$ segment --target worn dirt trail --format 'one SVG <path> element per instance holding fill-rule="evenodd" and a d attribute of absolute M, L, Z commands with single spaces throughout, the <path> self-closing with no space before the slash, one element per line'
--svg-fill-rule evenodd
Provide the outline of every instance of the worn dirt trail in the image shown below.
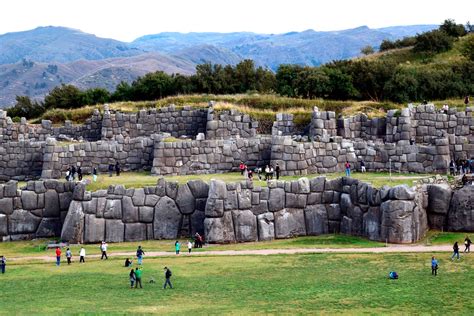
<path fill-rule="evenodd" d="M 445 252 L 452 252 L 452 246 L 448 245 L 427 246 L 419 245 L 390 245 L 386 247 L 360 248 L 303 248 L 281 249 L 238 250 L 210 250 L 198 251 L 188 254 L 187 249 L 183 249 L 183 252 L 178 256 L 228 256 L 251 255 L 299 254 L 320 253 L 401 253 Z M 38 261 L 55 262 L 56 259 L 52 252 L 50 256 L 41 256 L 19 257 L 8 258 L 8 261 L 27 261 L 31 260 Z M 159 252 L 147 251 L 144 258 L 155 257 L 166 257 L 177 256 L 172 252 L 157 251 Z M 112 258 L 117 256 L 135 258 L 135 252 L 109 252 L 108 255 Z M 86 259 L 96 259 L 100 258 L 101 254 L 86 255 Z"/>

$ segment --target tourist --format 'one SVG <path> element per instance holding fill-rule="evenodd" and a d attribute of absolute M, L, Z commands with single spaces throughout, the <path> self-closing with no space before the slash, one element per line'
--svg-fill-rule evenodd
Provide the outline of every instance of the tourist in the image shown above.
<path fill-rule="evenodd" d="M 60 247 L 56 247 L 55 253 L 56 255 L 56 265 L 58 266 L 60 265 L 61 253 Z"/>
<path fill-rule="evenodd" d="M 66 171 L 66 181 L 71 181 L 71 171 L 69 166 Z"/>
<path fill-rule="evenodd" d="M 456 241 L 453 246 L 453 254 L 451 258 L 451 260 L 454 260 L 454 258 L 456 255 L 458 260 L 460 259 L 459 250 L 458 242 Z"/>
<path fill-rule="evenodd" d="M 116 176 L 120 176 L 121 168 L 119 162 L 116 162 L 115 166 Z"/>
<path fill-rule="evenodd" d="M 77 169 L 78 179 L 80 181 L 82 181 L 83 176 L 81 167 L 79 165 Z"/>
<path fill-rule="evenodd" d="M 179 241 L 176 241 L 175 243 L 175 247 L 176 255 L 179 255 L 180 251 L 180 246 L 181 246 Z"/>
<path fill-rule="evenodd" d="M 276 173 L 276 179 L 279 180 L 280 174 L 280 167 L 278 163 L 276 163 L 275 171 Z"/>
<path fill-rule="evenodd" d="M 113 164 L 109 164 L 108 169 L 109 177 L 112 177 L 113 175 L 114 166 Z"/>
<path fill-rule="evenodd" d="M 81 247 L 79 254 L 80 256 L 80 263 L 85 263 L 85 260 L 86 252 L 84 247 Z"/>
<path fill-rule="evenodd" d="M 164 289 L 166 289 L 166 287 L 168 284 L 171 289 L 173 288 L 171 282 L 170 283 L 170 279 L 172 275 L 172 274 L 171 270 L 166 267 L 164 268 L 165 272 L 165 278 Z"/>
<path fill-rule="evenodd" d="M 105 259 L 108 259 L 107 252 L 108 245 L 107 244 L 105 241 L 102 241 L 100 248 L 102 253 L 101 258 L 101 260 L 103 260 L 105 256 Z"/>
<path fill-rule="evenodd" d="M 273 180 L 274 174 L 274 169 L 272 165 L 270 165 L 269 168 L 269 179 L 272 180 Z"/>
<path fill-rule="evenodd" d="M 248 178 L 251 182 L 253 179 L 253 173 L 251 169 L 247 169 Z"/>
<path fill-rule="evenodd" d="M 470 102 L 469 97 L 468 95 L 467 95 L 464 100 L 464 103 L 466 106 L 469 105 Z"/>
<path fill-rule="evenodd" d="M 187 244 L 188 248 L 188 253 L 191 254 L 192 250 L 192 242 L 189 240 Z"/>
<path fill-rule="evenodd" d="M 74 181 L 76 176 L 76 167 L 73 165 L 71 168 L 71 173 L 72 181 Z"/>
<path fill-rule="evenodd" d="M 450 162 L 449 166 L 451 175 L 454 176 L 455 176 L 456 172 L 456 165 L 453 159 Z"/>
<path fill-rule="evenodd" d="M 93 169 L 93 182 L 96 182 L 97 180 L 97 170 L 95 166 Z"/>
<path fill-rule="evenodd" d="M 134 289 L 134 285 L 136 278 L 134 269 L 132 268 L 129 274 L 130 286 L 130 288 Z"/>
<path fill-rule="evenodd" d="M 137 263 L 140 265 L 142 265 L 143 256 L 145 253 L 141 247 L 142 246 L 138 246 L 138 248 L 136 252 L 137 259 Z"/>
<path fill-rule="evenodd" d="M 72 256 L 72 252 L 71 252 L 70 248 L 67 248 L 66 253 L 67 264 L 70 265 L 71 263 Z"/>
<path fill-rule="evenodd" d="M 472 242 L 471 241 L 469 237 L 467 235 L 464 241 L 465 247 L 465 248 L 464 252 L 467 253 L 465 252 L 470 252 L 470 246 Z"/>
<path fill-rule="evenodd" d="M 351 166 L 349 162 L 347 161 L 346 160 L 345 167 L 345 175 L 348 177 L 352 176 L 351 175 Z"/>
<path fill-rule="evenodd" d="M 140 288 L 142 288 L 142 272 L 141 268 L 137 267 L 136 266 L 135 273 L 135 288 L 138 288 L 138 284 L 140 284 Z"/>
<path fill-rule="evenodd" d="M 243 175 L 245 170 L 245 163 L 244 165 L 243 161 L 241 161 L 239 167 L 239 169 L 241 173 L 241 175 Z"/>
<path fill-rule="evenodd" d="M 0 269 L 2 274 L 4 274 L 6 269 L 6 260 L 5 256 L 2 255 L 0 258 Z"/>
<path fill-rule="evenodd" d="M 257 175 L 259 179 L 260 182 L 262 179 L 262 168 L 260 167 L 258 167 L 254 169 L 254 171 Z"/>
<path fill-rule="evenodd" d="M 361 168 L 361 172 L 363 173 L 367 172 L 366 171 L 365 163 L 362 159 L 360 163 Z"/>
<path fill-rule="evenodd" d="M 448 104 L 443 104 L 441 112 L 445 114 L 448 114 L 449 107 Z"/>
<path fill-rule="evenodd" d="M 431 262 L 432 275 L 436 276 L 437 275 L 438 265 L 438 261 L 433 255 Z"/>
<path fill-rule="evenodd" d="M 243 175 L 246 180 L 248 177 L 248 170 L 247 165 L 244 165 L 244 170 Z"/>
<path fill-rule="evenodd" d="M 195 234 L 195 247 L 198 248 L 202 248 L 202 239 L 201 235 L 197 232 Z"/>
<path fill-rule="evenodd" d="M 124 266 L 126 267 L 130 267 L 132 265 L 132 261 L 128 258 L 126 258 Z"/>
<path fill-rule="evenodd" d="M 265 181 L 268 181 L 269 179 L 270 173 L 270 169 L 269 165 L 267 165 L 264 170 L 265 176 Z"/>

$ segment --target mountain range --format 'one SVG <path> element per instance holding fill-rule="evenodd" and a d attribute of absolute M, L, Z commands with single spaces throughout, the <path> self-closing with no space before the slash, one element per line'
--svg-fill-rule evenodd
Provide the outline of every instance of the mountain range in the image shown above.
<path fill-rule="evenodd" d="M 247 32 L 223 33 L 180 33 L 168 32 L 142 36 L 129 43 L 99 37 L 73 29 L 62 27 L 39 27 L 33 30 L 0 35 L 0 107 L 14 105 L 16 95 L 26 95 L 39 100 L 53 88 L 62 83 L 70 83 L 82 88 L 103 87 L 112 91 L 120 81 L 130 82 L 148 72 L 160 70 L 170 73 L 193 74 L 196 65 L 208 62 L 233 65 L 244 59 L 252 59 L 257 65 L 276 70 L 280 64 L 295 64 L 315 66 L 334 60 L 353 58 L 360 55 L 361 48 L 370 45 L 377 49 L 381 42 L 385 39 L 393 40 L 434 29 L 437 25 L 414 25 L 372 29 L 365 26 L 341 31 L 321 32 L 310 30 L 280 34 L 259 34 Z"/>

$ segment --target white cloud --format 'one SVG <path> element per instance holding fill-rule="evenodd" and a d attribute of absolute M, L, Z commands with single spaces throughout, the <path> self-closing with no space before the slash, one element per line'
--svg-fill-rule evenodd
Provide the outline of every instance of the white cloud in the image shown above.
<path fill-rule="evenodd" d="M 381 0 L 334 0 L 330 1 L 278 0 L 241 0 L 237 1 L 213 0 L 180 0 L 168 1 L 146 0 L 16 0 L 2 3 L 0 14 L 0 34 L 30 29 L 48 25 L 73 27 L 100 36 L 130 41 L 139 36 L 167 31 L 188 32 L 201 32 L 205 31 L 220 32 L 247 31 L 262 33 L 280 33 L 313 29 L 322 31 L 344 29 L 365 25 L 373 28 L 397 25 L 424 24 L 440 24 L 445 18 L 453 18 L 459 23 L 464 23 L 469 20 L 474 8 L 474 1 L 466 0 L 452 1 L 456 4 L 444 1 L 410 0 L 385 1 Z"/>

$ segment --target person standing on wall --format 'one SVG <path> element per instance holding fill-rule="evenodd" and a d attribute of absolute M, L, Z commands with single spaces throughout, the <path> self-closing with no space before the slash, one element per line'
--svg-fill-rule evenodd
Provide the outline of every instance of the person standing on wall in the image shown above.
<path fill-rule="evenodd" d="M 107 252 L 108 245 L 107 244 L 105 241 L 102 241 L 100 248 L 102 253 L 101 258 L 101 260 L 103 260 L 105 256 L 105 259 L 108 259 Z"/>
<path fill-rule="evenodd" d="M 116 176 L 120 176 L 121 168 L 119 162 L 116 162 L 115 166 Z"/>
<path fill-rule="evenodd" d="M 59 266 L 60 266 L 61 255 L 61 251 L 60 247 L 56 247 L 55 253 L 56 255 L 56 265 Z"/>
<path fill-rule="evenodd" d="M 464 242 L 465 246 L 465 251 L 464 249 L 465 254 L 466 252 L 470 252 L 470 246 L 472 243 L 469 237 L 467 235 Z"/>
<path fill-rule="evenodd" d="M 278 163 L 277 162 L 275 169 L 276 175 L 276 179 L 279 180 L 280 174 L 280 167 Z"/>
<path fill-rule="evenodd" d="M 80 181 L 82 181 L 83 176 L 82 171 L 81 165 L 80 167 L 79 165 L 77 169 L 78 179 Z"/>
<path fill-rule="evenodd" d="M 172 274 L 171 270 L 166 267 L 164 268 L 165 272 L 165 278 L 164 289 L 166 289 L 166 287 L 168 284 L 171 289 L 173 288 L 171 282 L 170 283 L 170 279 L 172 275 Z"/>
<path fill-rule="evenodd" d="M 85 260 L 86 252 L 84 247 L 81 247 L 79 254 L 80 256 L 80 263 L 85 263 Z"/>
<path fill-rule="evenodd" d="M 5 256 L 2 255 L 0 258 L 0 269 L 2 274 L 4 274 L 6 269 L 6 260 Z"/>
<path fill-rule="evenodd" d="M 70 248 L 67 248 L 66 253 L 67 264 L 70 265 L 71 263 L 72 256 L 72 252 L 71 252 Z"/>
<path fill-rule="evenodd" d="M 95 166 L 93 169 L 93 174 L 92 172 L 93 176 L 93 182 L 96 182 L 97 180 L 97 170 Z"/>
<path fill-rule="evenodd" d="M 351 166 L 349 162 L 347 161 L 346 160 L 345 167 L 345 173 L 347 177 L 350 177 L 351 175 Z"/>

